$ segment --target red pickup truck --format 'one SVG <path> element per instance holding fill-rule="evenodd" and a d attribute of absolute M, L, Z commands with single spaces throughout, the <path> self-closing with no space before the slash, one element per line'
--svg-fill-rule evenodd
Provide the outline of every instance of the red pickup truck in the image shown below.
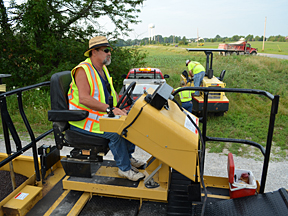
<path fill-rule="evenodd" d="M 251 44 L 247 43 L 247 41 L 240 39 L 238 42 L 226 44 L 225 43 L 219 44 L 218 49 L 225 49 L 226 51 L 218 53 L 221 55 L 225 55 L 238 54 L 236 55 L 243 54 L 247 54 L 256 55 L 258 50 L 256 49 L 258 48 L 253 48 L 252 49 Z"/>
<path fill-rule="evenodd" d="M 122 78 L 124 78 L 123 82 L 123 86 L 120 91 L 119 94 L 119 98 L 122 96 L 128 86 L 135 80 L 136 84 L 135 88 L 132 93 L 132 96 L 134 100 L 135 100 L 144 93 L 144 90 L 149 90 L 147 89 L 152 88 L 156 90 L 158 86 L 166 82 L 165 78 L 169 78 L 169 77 L 168 73 L 163 75 L 160 69 L 156 68 L 133 68 L 132 70 L 131 68 L 127 75 L 125 74 L 122 75 Z M 129 107 L 126 108 L 129 109 Z"/>

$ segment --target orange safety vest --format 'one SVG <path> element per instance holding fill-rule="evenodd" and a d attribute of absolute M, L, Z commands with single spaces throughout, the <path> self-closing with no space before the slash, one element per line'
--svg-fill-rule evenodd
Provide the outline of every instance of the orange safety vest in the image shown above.
<path fill-rule="evenodd" d="M 104 132 L 100 130 L 99 121 L 100 117 L 107 113 L 93 110 L 79 103 L 79 94 L 78 89 L 75 82 L 74 77 L 76 69 L 82 67 L 86 74 L 89 83 L 90 89 L 90 95 L 97 100 L 103 103 L 106 103 L 104 91 L 100 76 L 95 68 L 94 68 L 90 58 L 87 58 L 85 61 L 80 63 L 79 65 L 72 69 L 71 73 L 72 81 L 68 92 L 69 106 L 69 110 L 85 110 L 89 112 L 89 114 L 87 118 L 83 120 L 79 121 L 69 121 L 69 124 L 87 131 L 95 133 L 99 133 L 103 134 Z M 116 106 L 117 104 L 116 92 L 113 86 L 112 77 L 110 77 L 108 70 L 104 65 L 103 70 L 106 76 L 111 87 L 111 94 L 113 97 L 113 106 Z"/>

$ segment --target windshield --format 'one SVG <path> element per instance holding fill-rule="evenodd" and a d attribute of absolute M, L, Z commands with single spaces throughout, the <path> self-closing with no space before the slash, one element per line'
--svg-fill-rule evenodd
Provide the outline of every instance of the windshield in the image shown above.
<path fill-rule="evenodd" d="M 133 94 L 138 94 L 142 95 L 144 92 L 144 88 L 146 91 L 150 88 L 153 88 L 155 91 L 159 85 L 147 84 L 138 84 L 137 86 L 136 84 L 134 91 L 133 89 Z M 130 85 L 126 85 L 126 89 L 128 86 Z"/>

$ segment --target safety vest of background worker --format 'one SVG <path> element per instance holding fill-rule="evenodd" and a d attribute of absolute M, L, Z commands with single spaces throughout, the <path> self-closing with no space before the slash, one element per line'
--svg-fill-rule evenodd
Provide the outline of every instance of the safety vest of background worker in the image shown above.
<path fill-rule="evenodd" d="M 205 75 L 205 69 L 199 62 L 188 60 L 186 60 L 186 66 L 188 67 L 188 71 L 190 76 L 193 77 L 194 81 L 194 87 L 200 87 L 200 86 Z M 195 91 L 195 96 L 199 96 L 200 95 L 199 91 Z"/>
<path fill-rule="evenodd" d="M 71 71 L 72 81 L 68 92 L 69 106 L 69 110 L 85 110 L 89 112 L 89 116 L 85 119 L 80 121 L 70 121 L 69 124 L 82 129 L 95 133 L 104 133 L 100 129 L 99 122 L 99 118 L 105 114 L 108 114 L 105 112 L 101 112 L 95 111 L 79 103 L 79 98 L 78 91 L 73 91 L 73 89 L 77 88 L 74 78 L 75 73 L 77 68 L 82 67 L 85 71 L 91 90 L 90 95 L 102 103 L 106 103 L 104 91 L 102 83 L 98 73 L 93 66 L 89 57 L 84 62 L 82 62 Z M 110 77 L 108 70 L 105 65 L 102 70 L 104 71 L 111 88 L 111 94 L 113 97 L 113 106 L 117 106 L 117 100 L 115 90 L 112 83 L 112 77 Z"/>
<path fill-rule="evenodd" d="M 196 91 L 190 90 L 184 90 L 186 91 L 182 91 L 178 93 L 182 104 L 183 109 L 184 108 L 191 113 L 192 113 L 193 104 L 192 99 L 192 94 Z M 186 86 L 184 81 L 181 81 L 181 87 L 176 88 L 174 91 L 176 91 L 178 89 Z"/>

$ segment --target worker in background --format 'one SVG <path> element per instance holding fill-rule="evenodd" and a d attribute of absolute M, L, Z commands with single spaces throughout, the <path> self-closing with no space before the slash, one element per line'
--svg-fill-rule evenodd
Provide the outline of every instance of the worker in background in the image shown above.
<path fill-rule="evenodd" d="M 178 93 L 181 101 L 182 107 L 191 113 L 192 113 L 193 104 L 192 99 L 193 101 L 192 95 L 196 91 L 190 90 L 184 90 L 186 91 L 182 91 Z M 181 81 L 180 83 L 181 87 L 175 88 L 173 92 L 180 88 L 185 87 L 186 87 L 186 85 L 184 81 Z"/>
<path fill-rule="evenodd" d="M 109 139 L 110 142 L 108 144 L 118 168 L 118 175 L 130 179 L 128 180 L 137 181 L 142 179 L 146 176 L 136 169 L 146 164 L 132 157 L 132 155 L 135 149 L 135 145 L 118 134 L 116 133 L 100 131 L 99 117 L 110 112 L 108 96 L 113 95 L 113 111 L 115 115 L 127 115 L 126 111 L 115 107 L 118 100 L 118 96 L 114 88 L 110 75 L 106 66 L 111 63 L 111 51 L 112 49 L 106 37 L 102 36 L 98 36 L 89 40 L 89 49 L 83 54 L 88 58 L 73 68 L 71 72 L 72 80 L 68 94 L 69 102 L 69 110 L 89 110 L 89 115 L 86 119 L 79 121 L 70 121 L 70 130 L 74 130 L 82 133 Z"/>
<path fill-rule="evenodd" d="M 205 69 L 199 62 L 188 60 L 186 60 L 186 65 L 188 68 L 189 76 L 190 74 L 191 78 L 194 78 L 194 87 L 200 87 L 200 86 L 205 75 Z M 195 91 L 195 96 L 200 96 L 200 92 L 199 91 Z"/>

